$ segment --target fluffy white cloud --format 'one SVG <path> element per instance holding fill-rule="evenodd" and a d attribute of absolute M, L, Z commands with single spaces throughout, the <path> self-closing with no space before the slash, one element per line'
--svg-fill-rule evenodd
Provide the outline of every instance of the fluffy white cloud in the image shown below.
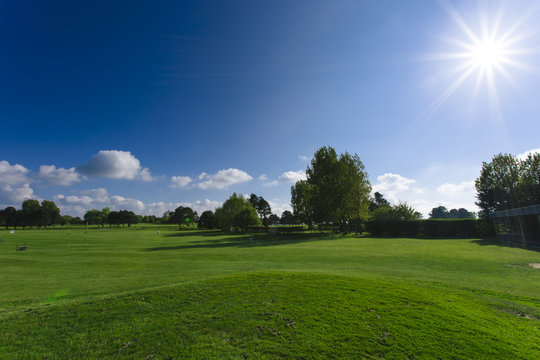
<path fill-rule="evenodd" d="M 4 161 L 0 161 L 0 184 L 15 185 L 19 185 L 30 182 L 27 176 L 29 170 L 23 166 L 18 164 L 12 165 L 7 161 L 3 160 Z"/>
<path fill-rule="evenodd" d="M 540 148 L 534 148 L 536 149 L 532 149 L 518 155 L 517 154 L 517 158 L 521 160 L 525 160 L 528 156 L 530 154 L 536 154 L 540 153 Z"/>
<path fill-rule="evenodd" d="M 201 189 L 226 189 L 232 185 L 249 181 L 253 179 L 249 174 L 241 170 L 233 168 L 221 170 L 215 174 L 211 175 L 203 173 L 199 176 L 200 181 L 196 186 Z"/>
<path fill-rule="evenodd" d="M 58 168 L 54 165 L 41 165 L 38 176 L 43 179 L 45 179 L 52 184 L 57 185 L 68 186 L 80 182 L 84 178 L 78 173 L 74 167 L 68 169 L 62 168 Z"/>
<path fill-rule="evenodd" d="M 291 203 L 279 201 L 278 199 L 273 199 L 268 201 L 269 204 L 273 213 L 279 216 L 281 216 L 283 212 L 287 210 L 292 212 L 292 208 L 290 204 Z"/>
<path fill-rule="evenodd" d="M 95 155 L 85 164 L 77 168 L 80 173 L 85 175 L 99 177 L 118 179 L 125 179 L 129 180 L 140 179 L 144 181 L 152 181 L 153 179 L 148 168 L 141 168 L 140 161 L 128 151 L 108 150 L 101 150 Z"/>
<path fill-rule="evenodd" d="M 65 214 L 82 217 L 89 209 L 101 209 L 108 206 L 111 210 L 129 210 L 141 215 L 151 215 L 162 216 L 165 211 L 169 210 L 173 210 L 179 206 L 188 206 L 200 214 L 206 210 L 215 210 L 215 208 L 221 206 L 223 202 L 206 199 L 189 202 L 155 202 L 147 204 L 140 200 L 117 195 L 109 195 L 106 189 L 98 188 L 79 192 L 77 195 L 71 195 L 57 194 L 53 199 L 60 209 L 62 214 Z"/>
<path fill-rule="evenodd" d="M 187 187 L 188 184 L 192 182 L 192 179 L 188 176 L 174 176 L 172 177 L 171 178 L 171 183 L 169 186 L 172 188 L 183 188 Z"/>
<path fill-rule="evenodd" d="M 440 185 L 437 189 L 438 192 L 444 195 L 451 195 L 463 193 L 474 194 L 475 190 L 475 183 L 474 181 L 470 181 L 468 182 L 462 182 L 458 184 L 445 183 L 445 184 Z"/>
<path fill-rule="evenodd" d="M 299 170 L 297 171 L 289 171 L 285 172 L 280 176 L 277 179 L 284 182 L 295 183 L 300 180 L 306 180 L 306 174 L 304 170 Z"/>
<path fill-rule="evenodd" d="M 397 174 L 390 173 L 386 173 L 377 177 L 378 183 L 373 186 L 373 192 L 379 192 L 383 194 L 386 198 L 393 202 L 398 202 L 397 193 L 409 190 L 411 184 L 415 183 L 415 180 L 409 179 Z"/>
<path fill-rule="evenodd" d="M 406 178 L 398 174 L 387 173 L 377 177 L 377 183 L 373 185 L 373 192 L 379 191 L 384 197 L 394 204 L 400 201 L 406 202 L 422 213 L 427 218 L 430 211 L 435 207 L 443 205 L 449 209 L 454 208 L 465 208 L 470 211 L 479 211 L 475 204 L 475 196 L 474 181 L 467 181 L 456 183 L 445 183 L 438 186 L 428 185 L 420 187 L 412 185 L 417 183 L 415 180 Z"/>
<path fill-rule="evenodd" d="M 257 178 L 262 181 L 266 181 L 268 178 L 266 174 L 262 174 Z"/>
<path fill-rule="evenodd" d="M 35 197 L 33 193 L 33 189 L 30 188 L 29 184 L 16 185 L 4 184 L 0 184 L 0 203 L 2 207 L 11 206 L 19 207 L 21 203 L 25 200 L 30 199 Z"/>
<path fill-rule="evenodd" d="M 21 202 L 31 198 L 35 198 L 33 190 L 30 186 L 30 180 L 28 177 L 29 170 L 23 166 L 18 164 L 12 165 L 7 161 L 0 161 L 0 204 L 2 207 L 11 206 L 20 206 Z"/>
<path fill-rule="evenodd" d="M 145 205 L 142 201 L 135 199 L 131 198 L 127 198 L 120 196 L 116 195 L 111 197 L 111 209 L 116 210 L 128 210 L 133 211 L 136 213 L 140 213 L 145 210 Z"/>

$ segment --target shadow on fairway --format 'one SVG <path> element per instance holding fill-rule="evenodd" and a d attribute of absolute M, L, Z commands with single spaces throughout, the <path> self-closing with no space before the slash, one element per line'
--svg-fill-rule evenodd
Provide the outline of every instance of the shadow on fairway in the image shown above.
<path fill-rule="evenodd" d="M 311 241 L 328 240 L 337 236 L 330 234 L 322 234 L 295 234 L 279 235 L 253 234 L 241 236 L 216 239 L 206 239 L 194 241 L 181 245 L 153 247 L 145 249 L 145 251 L 180 250 L 183 249 L 210 248 L 241 247 L 258 247 L 282 245 L 306 242 Z M 223 232 L 213 233 L 202 232 L 200 236 L 211 237 L 218 235 L 224 236 Z M 188 234 L 182 234 L 166 235 L 170 237 L 179 236 L 197 235 L 193 231 Z"/>
<path fill-rule="evenodd" d="M 497 246 L 504 247 L 517 248 L 527 250 L 540 252 L 540 243 L 533 243 L 525 244 L 513 242 L 508 242 L 500 241 L 492 238 L 490 239 L 478 239 L 471 242 L 481 246 Z"/>

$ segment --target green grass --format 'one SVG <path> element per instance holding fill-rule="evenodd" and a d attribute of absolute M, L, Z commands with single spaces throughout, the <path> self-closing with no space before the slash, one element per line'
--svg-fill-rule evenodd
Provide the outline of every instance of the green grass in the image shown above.
<path fill-rule="evenodd" d="M 312 234 L 269 237 L 265 235 L 233 235 L 216 232 L 176 231 L 169 228 L 75 229 L 0 232 L 0 358 L 336 358 L 511 358 L 540 359 L 540 270 L 527 266 L 532 262 L 540 262 L 540 253 L 524 249 L 499 246 L 483 240 L 467 239 L 432 240 L 388 238 L 349 237 Z M 15 252 L 16 242 L 29 244 L 28 251 Z"/>

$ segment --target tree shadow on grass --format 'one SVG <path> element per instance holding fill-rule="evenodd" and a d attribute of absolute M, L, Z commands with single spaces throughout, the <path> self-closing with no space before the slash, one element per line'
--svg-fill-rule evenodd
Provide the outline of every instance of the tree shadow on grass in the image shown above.
<path fill-rule="evenodd" d="M 311 234 L 285 234 L 281 235 L 253 234 L 241 235 L 216 239 L 206 239 L 191 241 L 182 245 L 164 246 L 146 248 L 145 251 L 154 251 L 175 250 L 205 248 L 215 248 L 238 247 L 259 247 L 283 245 L 314 241 L 329 240 L 337 237 L 338 235 L 319 233 Z M 207 237 L 212 237 L 216 235 L 228 235 L 228 233 L 220 232 L 215 234 L 203 232 L 202 236 Z M 172 234 L 166 236 L 186 236 L 188 235 Z M 191 236 L 195 235 L 192 231 Z"/>
<path fill-rule="evenodd" d="M 534 243 L 527 243 L 527 244 L 516 242 L 510 242 L 498 240 L 494 238 L 487 238 L 483 239 L 474 240 L 471 242 L 481 246 L 497 246 L 502 247 L 517 248 L 527 250 L 540 252 L 540 242 Z"/>

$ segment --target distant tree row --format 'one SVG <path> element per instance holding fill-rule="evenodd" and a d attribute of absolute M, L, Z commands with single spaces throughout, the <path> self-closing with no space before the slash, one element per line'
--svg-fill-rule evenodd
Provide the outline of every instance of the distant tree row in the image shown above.
<path fill-rule="evenodd" d="M 438 206 L 440 207 L 433 208 L 429 215 L 430 215 L 430 219 L 475 219 L 476 215 L 472 212 L 471 212 L 464 208 L 447 210 L 447 208 L 443 206 Z"/>
<path fill-rule="evenodd" d="M 44 227 L 53 226 L 56 224 L 61 224 L 64 220 L 60 215 L 60 210 L 53 201 L 43 200 L 41 203 L 37 200 L 25 200 L 22 204 L 21 209 L 18 210 L 10 206 L 0 211 L 0 225 L 7 227 L 24 227 L 28 226 L 33 227 Z"/>

